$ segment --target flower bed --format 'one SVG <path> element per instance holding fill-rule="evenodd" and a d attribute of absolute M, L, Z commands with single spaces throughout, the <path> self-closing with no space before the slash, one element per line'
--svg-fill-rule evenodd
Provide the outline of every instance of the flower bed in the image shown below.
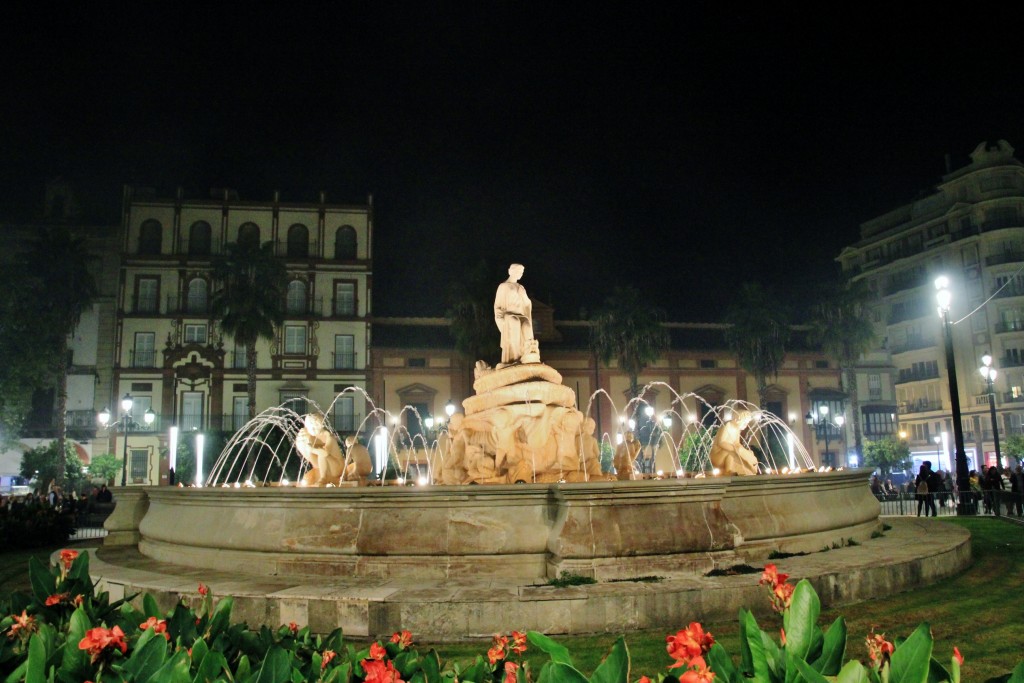
<path fill-rule="evenodd" d="M 135 681 L 139 682 L 250 681 L 260 683 L 316 681 L 351 683 L 596 683 L 688 683 L 763 681 L 769 683 L 838 681 L 842 682 L 959 682 L 962 659 L 955 647 L 946 664 L 933 656 L 933 641 L 926 623 L 904 639 L 887 640 L 884 634 L 868 634 L 869 662 L 846 661 L 847 629 L 841 616 L 824 631 L 818 625 L 820 599 L 806 580 L 792 586 L 773 564 L 766 565 L 761 578 L 783 623 L 776 637 L 762 630 L 749 610 L 740 610 L 740 651 L 736 660 L 697 622 L 667 637 L 667 670 L 640 675 L 632 672 L 626 640 L 620 637 L 589 678 L 575 667 L 567 648 L 538 632 L 496 635 L 489 649 L 468 664 L 445 664 L 434 650 L 418 652 L 408 630 L 361 648 L 346 640 L 339 629 L 322 638 L 295 623 L 252 631 L 243 623 L 231 623 L 232 598 L 214 600 L 209 588 L 200 584 L 201 603 L 194 610 L 180 602 L 167 612 L 159 609 L 153 596 L 144 595 L 137 602 L 110 601 L 106 593 L 95 594 L 89 574 L 88 555 L 64 549 L 57 566 L 48 569 L 35 559 L 30 565 L 31 595 L 14 594 L 0 609 L 6 616 L 0 622 L 0 676 L 7 681 Z M 548 655 L 548 661 L 535 673 L 523 657 L 530 646 Z M 1003 680 L 1024 683 L 1024 662 Z"/>

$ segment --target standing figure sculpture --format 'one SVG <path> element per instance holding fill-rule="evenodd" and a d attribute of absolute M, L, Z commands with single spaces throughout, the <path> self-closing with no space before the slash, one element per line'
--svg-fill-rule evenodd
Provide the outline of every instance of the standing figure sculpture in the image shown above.
<path fill-rule="evenodd" d="M 524 273 L 524 265 L 514 263 L 508 268 L 509 278 L 498 286 L 494 303 L 495 321 L 500 332 L 501 360 L 499 368 L 521 362 L 540 362 L 533 333 L 532 318 L 532 303 L 527 295 L 525 288 L 518 282 Z"/>
<path fill-rule="evenodd" d="M 722 475 L 756 475 L 758 463 L 756 455 L 748 448 L 743 445 L 741 439 L 742 432 L 756 417 L 749 411 L 742 410 L 736 412 L 732 420 L 724 423 L 720 428 L 714 438 L 709 457 L 712 466 L 720 470 Z"/>
<path fill-rule="evenodd" d="M 338 442 L 329 429 L 325 428 L 324 417 L 321 413 L 310 413 L 303 417 L 303 426 L 295 436 L 295 449 L 311 465 L 301 480 L 308 486 L 338 485 L 344 470 L 344 462 Z"/>

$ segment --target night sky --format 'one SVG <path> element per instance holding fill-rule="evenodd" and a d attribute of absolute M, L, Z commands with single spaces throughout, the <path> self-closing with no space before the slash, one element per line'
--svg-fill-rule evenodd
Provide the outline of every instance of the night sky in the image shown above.
<path fill-rule="evenodd" d="M 0 219 L 38 212 L 46 179 L 63 176 L 78 186 L 90 213 L 116 223 L 121 184 L 150 185 L 169 197 L 180 184 L 190 196 L 206 196 L 210 187 L 236 187 L 244 199 L 263 199 L 279 188 L 284 200 L 309 201 L 323 188 L 331 201 L 363 201 L 372 192 L 375 205 L 375 314 L 442 315 L 446 286 L 465 268 L 485 258 L 500 279 L 511 260 L 527 265 L 523 281 L 532 297 L 553 304 L 559 318 L 594 309 L 616 284 L 634 284 L 677 320 L 718 320 L 741 281 L 759 280 L 798 310 L 828 280 L 841 247 L 858 239 L 858 224 L 915 197 L 939 181 L 949 153 L 955 169 L 982 140 L 1006 139 L 1024 152 L 1024 82 L 1016 20 L 965 8 L 945 18 L 936 4 L 902 16 L 852 5 L 820 5 L 829 15 L 646 5 L 487 3 L 379 7 L 345 2 L 317 9 L 279 5 L 265 10 L 175 6 L 168 14 L 99 13 L 99 8 L 7 10 L 0 38 L 5 93 L 0 111 Z"/>

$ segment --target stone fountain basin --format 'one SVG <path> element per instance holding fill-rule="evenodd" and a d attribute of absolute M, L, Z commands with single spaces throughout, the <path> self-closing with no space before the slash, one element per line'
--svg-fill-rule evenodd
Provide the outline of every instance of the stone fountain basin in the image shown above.
<path fill-rule="evenodd" d="M 772 550 L 813 552 L 852 539 L 864 541 L 878 528 L 880 507 L 868 488 L 868 469 L 837 472 L 695 479 L 498 486 L 325 488 L 202 488 L 148 487 L 117 490 L 118 505 L 107 523 L 109 546 L 136 544 L 144 556 L 173 564 L 267 576 L 323 577 L 332 576 L 433 579 L 456 578 L 504 579 L 539 583 L 567 571 L 600 579 L 628 578 L 656 574 L 703 573 L 717 566 L 765 559 Z"/>

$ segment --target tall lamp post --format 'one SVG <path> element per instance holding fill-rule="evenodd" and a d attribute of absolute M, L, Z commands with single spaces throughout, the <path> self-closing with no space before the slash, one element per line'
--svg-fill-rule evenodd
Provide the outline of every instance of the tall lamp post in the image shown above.
<path fill-rule="evenodd" d="M 98 416 L 99 423 L 104 427 L 120 428 L 124 436 L 121 485 L 126 487 L 127 467 L 128 434 L 134 425 L 131 413 L 133 405 L 133 400 L 129 392 L 121 399 L 122 417 L 119 421 L 110 424 L 111 413 L 107 407 Z M 149 408 L 144 415 L 144 420 L 147 425 L 152 424 L 155 419 L 155 413 Z"/>
<path fill-rule="evenodd" d="M 829 452 L 829 443 L 830 439 L 828 419 L 829 409 L 828 405 L 823 404 L 819 406 L 818 411 L 820 416 L 816 424 L 823 432 L 825 440 L 825 449 L 823 455 L 827 456 Z M 815 415 L 809 411 L 805 417 L 806 423 L 810 426 L 815 426 Z"/>
<path fill-rule="evenodd" d="M 982 357 L 982 366 L 979 371 L 986 380 L 989 400 L 990 416 L 992 426 L 997 465 L 1002 466 L 995 400 L 994 383 L 997 375 L 997 371 L 992 365 L 992 357 L 989 353 Z"/>
<path fill-rule="evenodd" d="M 952 295 L 949 289 L 949 279 L 945 276 L 939 276 L 934 282 L 937 292 L 938 313 L 942 322 L 952 416 L 955 449 L 956 481 L 958 491 L 957 508 L 957 515 L 967 515 L 973 513 L 973 502 L 970 502 L 970 490 L 969 473 L 964 444 L 958 388 L 953 347 L 951 324 L 949 317 Z"/>
<path fill-rule="evenodd" d="M 847 464 L 847 448 L 845 440 L 845 433 L 843 429 L 845 422 L 845 415 L 836 415 L 834 422 L 838 430 L 840 438 L 844 439 L 842 448 L 843 456 L 841 465 L 845 467 Z"/>

